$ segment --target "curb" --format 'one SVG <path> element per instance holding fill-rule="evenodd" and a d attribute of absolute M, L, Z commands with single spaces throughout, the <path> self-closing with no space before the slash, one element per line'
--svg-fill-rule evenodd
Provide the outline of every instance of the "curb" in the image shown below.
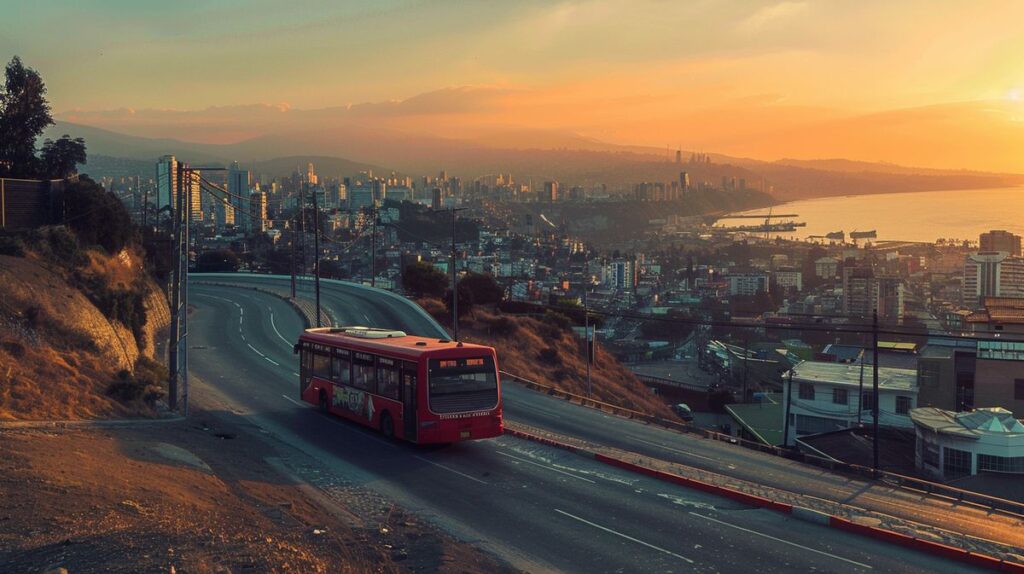
<path fill-rule="evenodd" d="M 1024 574 L 1024 564 L 1017 563 L 943 544 L 876 527 L 863 525 L 843 518 L 749 494 L 733 489 L 646 467 L 555 440 L 519 430 L 505 427 L 505 434 L 572 452 L 611 466 L 660 480 L 722 497 L 754 507 L 767 509 L 789 515 L 796 519 L 875 539 L 879 541 L 902 546 L 936 556 L 995 571 Z"/>
<path fill-rule="evenodd" d="M 109 428 L 139 426 L 179 422 L 187 420 L 185 416 L 176 416 L 163 418 L 145 419 L 103 420 L 71 420 L 49 421 L 0 421 L 0 430 L 15 430 L 49 428 L 55 429 L 78 428 Z"/>

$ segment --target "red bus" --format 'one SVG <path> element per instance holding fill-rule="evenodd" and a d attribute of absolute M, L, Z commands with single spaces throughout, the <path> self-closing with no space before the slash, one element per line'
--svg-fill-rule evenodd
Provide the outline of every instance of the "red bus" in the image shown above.
<path fill-rule="evenodd" d="M 401 331 L 361 327 L 307 328 L 294 349 L 300 356 L 300 378 L 299 393 L 302 400 L 319 406 L 322 410 L 380 430 L 384 435 L 422 444 L 445 443 L 501 436 L 503 429 L 501 396 L 496 354 L 494 348 L 443 339 L 410 336 Z"/>

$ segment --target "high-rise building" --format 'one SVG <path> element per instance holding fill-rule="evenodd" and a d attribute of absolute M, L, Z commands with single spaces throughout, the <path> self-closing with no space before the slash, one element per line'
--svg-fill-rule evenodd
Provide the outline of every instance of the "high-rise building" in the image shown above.
<path fill-rule="evenodd" d="M 307 168 L 306 181 L 311 185 L 316 185 L 318 182 L 318 177 L 314 170 L 314 166 L 312 162 L 309 162 Z"/>
<path fill-rule="evenodd" d="M 1004 251 L 1015 257 L 1020 257 L 1022 253 L 1021 246 L 1021 236 L 1016 235 L 1004 230 L 994 230 L 980 234 L 979 247 L 979 251 L 986 252 L 991 252 Z"/>
<path fill-rule="evenodd" d="M 962 297 L 964 305 L 971 308 L 982 308 L 985 297 L 1024 297 L 1024 259 L 1012 256 L 1007 251 L 982 251 L 967 256 L 965 260 Z"/>
<path fill-rule="evenodd" d="M 843 289 L 842 312 L 847 315 L 870 317 L 877 311 L 879 320 L 886 323 L 902 324 L 905 309 L 904 300 L 904 286 L 901 278 L 889 276 L 876 276 L 871 267 L 859 267 L 849 266 L 843 269 Z"/>
<path fill-rule="evenodd" d="M 230 217 L 235 225 L 241 228 L 244 233 L 250 233 L 250 226 L 247 215 L 250 211 L 248 205 L 249 201 L 251 180 L 249 171 L 240 169 L 238 162 L 232 162 L 228 174 L 228 195 L 227 199 L 231 206 L 230 210 L 225 210 L 225 224 L 227 224 L 228 212 L 230 211 Z"/>
<path fill-rule="evenodd" d="M 685 171 L 681 171 L 679 175 L 679 184 L 681 192 L 685 193 L 690 191 L 690 181 L 688 173 Z"/>
<path fill-rule="evenodd" d="M 559 185 L 557 181 L 546 181 L 544 185 L 544 200 L 550 203 L 558 201 Z"/>
<path fill-rule="evenodd" d="M 675 154 L 675 163 L 677 164 L 681 164 L 682 162 L 682 155 L 681 150 L 677 150 Z"/>
<path fill-rule="evenodd" d="M 431 202 L 432 209 L 436 210 L 441 209 L 442 205 L 443 195 L 442 190 L 438 187 L 434 187 L 432 191 L 432 204 Z"/>
<path fill-rule="evenodd" d="M 267 218 L 267 206 L 266 193 L 257 191 L 250 194 L 248 223 L 246 227 L 252 234 L 260 234 L 266 232 Z"/>
<path fill-rule="evenodd" d="M 189 189 L 190 211 L 191 221 L 198 222 L 203 221 L 203 205 L 202 190 L 200 180 L 201 173 L 197 170 L 192 170 L 191 182 L 185 182 L 186 189 Z"/>
<path fill-rule="evenodd" d="M 160 158 L 156 164 L 156 197 L 155 208 L 158 210 L 166 208 L 174 209 L 176 205 L 178 186 L 177 177 L 179 165 L 174 155 L 167 155 Z"/>

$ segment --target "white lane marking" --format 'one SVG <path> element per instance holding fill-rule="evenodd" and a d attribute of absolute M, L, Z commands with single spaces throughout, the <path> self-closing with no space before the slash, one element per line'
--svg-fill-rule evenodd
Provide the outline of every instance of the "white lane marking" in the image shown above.
<path fill-rule="evenodd" d="M 263 357 L 263 358 L 276 366 L 280 366 L 280 364 L 266 356 Z"/>
<path fill-rule="evenodd" d="M 368 439 L 372 440 L 390 448 L 398 448 L 398 445 L 392 443 L 362 431 L 356 428 L 349 426 L 342 422 L 333 418 L 335 415 L 329 415 L 324 419 L 345 429 L 360 435 Z M 304 408 L 316 408 L 310 404 L 297 402 L 283 394 L 282 397 Z"/>
<path fill-rule="evenodd" d="M 265 357 L 265 355 L 253 346 L 247 342 L 247 346 L 256 353 L 262 357 Z"/>
<path fill-rule="evenodd" d="M 547 466 L 522 458 L 500 451 L 495 451 L 499 454 L 523 462 L 549 470 L 583 481 L 594 484 L 597 482 L 587 478 L 581 477 L 559 469 L 557 468 Z"/>
<path fill-rule="evenodd" d="M 634 437 L 629 437 L 633 440 L 644 443 L 661 448 L 662 449 L 685 455 L 703 459 L 714 462 L 722 462 L 713 458 L 683 450 L 677 449 L 657 443 Z"/>
<path fill-rule="evenodd" d="M 704 515 L 692 511 L 688 514 L 710 521 L 749 533 L 799 548 L 849 563 L 867 569 L 873 569 L 872 566 L 858 562 L 826 552 L 811 548 L 766 534 L 732 524 Z"/>
<path fill-rule="evenodd" d="M 666 554 L 676 557 L 693 565 L 694 561 L 683 556 L 630 536 L 589 521 L 559 509 L 553 509 L 558 513 L 576 520 L 588 525 L 631 541 Z"/>
<path fill-rule="evenodd" d="M 306 408 L 308 405 L 299 402 L 286 395 L 280 395 L 284 398 L 290 402 L 300 407 Z"/>
<path fill-rule="evenodd" d="M 415 456 L 415 458 L 448 471 L 456 474 L 485 485 L 490 484 L 486 482 L 470 475 L 464 473 L 452 468 L 447 466 L 427 459 L 420 456 Z"/>
<path fill-rule="evenodd" d="M 273 313 L 271 311 L 270 316 L 270 322 L 272 327 L 274 331 L 281 340 L 290 348 L 292 347 L 292 343 L 288 339 L 283 336 L 276 326 Z"/>
<path fill-rule="evenodd" d="M 295 372 L 293 372 L 291 373 L 295 376 L 298 377 L 300 376 L 299 373 Z"/>

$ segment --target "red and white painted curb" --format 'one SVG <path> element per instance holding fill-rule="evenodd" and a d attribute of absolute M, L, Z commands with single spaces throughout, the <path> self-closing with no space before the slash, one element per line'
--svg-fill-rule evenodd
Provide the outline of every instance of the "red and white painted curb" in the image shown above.
<path fill-rule="evenodd" d="M 944 558 L 955 560 L 974 566 L 1001 572 L 1024 574 L 1024 564 L 999 559 L 994 557 L 872 526 L 862 525 L 847 519 L 749 494 L 727 487 L 717 485 L 632 463 L 549 438 L 507 427 L 503 431 L 509 435 L 572 452 L 611 466 L 685 487 L 720 496 L 748 505 L 791 515 L 795 518 L 823 525 L 888 543 L 902 546 Z"/>

